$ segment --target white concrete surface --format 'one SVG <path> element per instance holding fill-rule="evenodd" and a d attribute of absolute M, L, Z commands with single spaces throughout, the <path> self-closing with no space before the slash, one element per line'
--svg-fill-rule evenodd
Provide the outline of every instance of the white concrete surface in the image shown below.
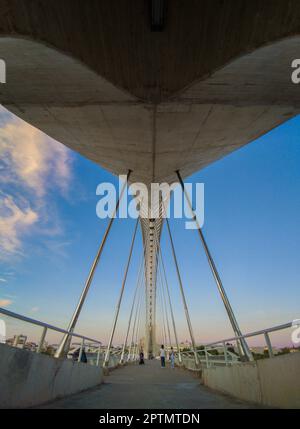
<path fill-rule="evenodd" d="M 253 363 L 242 363 L 227 367 L 221 366 L 203 369 L 203 381 L 205 385 L 217 391 L 230 394 L 237 398 L 266 406 L 282 408 L 300 408 L 300 353 L 293 353 L 288 355 L 278 356 L 272 359 L 266 359 L 257 361 Z"/>
<path fill-rule="evenodd" d="M 15 348 L 4 344 L 0 344 L 0 408 L 25 408 L 41 404 L 94 387 L 102 383 L 103 373 L 101 368 L 83 363 L 72 362 L 71 360 L 55 359 L 49 356 Z"/>

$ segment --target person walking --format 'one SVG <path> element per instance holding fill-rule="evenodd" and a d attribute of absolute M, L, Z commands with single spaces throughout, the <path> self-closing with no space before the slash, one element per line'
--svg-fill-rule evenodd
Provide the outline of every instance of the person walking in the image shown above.
<path fill-rule="evenodd" d="M 161 365 L 162 368 L 165 368 L 165 352 L 164 345 L 161 345 L 160 353 Z"/>
<path fill-rule="evenodd" d="M 171 368 L 174 369 L 175 367 L 175 354 L 172 346 L 171 348 L 170 356 Z"/>
<path fill-rule="evenodd" d="M 139 358 L 140 357 L 139 361 L 139 365 L 144 365 L 144 354 L 142 350 L 140 352 Z"/>

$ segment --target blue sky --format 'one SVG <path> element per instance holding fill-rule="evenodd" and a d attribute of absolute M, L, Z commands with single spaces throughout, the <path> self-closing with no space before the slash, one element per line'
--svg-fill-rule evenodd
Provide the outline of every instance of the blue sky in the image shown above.
<path fill-rule="evenodd" d="M 66 328 L 74 308 L 108 221 L 97 218 L 95 209 L 99 198 L 95 193 L 97 185 L 104 181 L 116 183 L 118 179 L 100 167 L 66 148 L 2 109 L 0 113 L 0 303 L 9 309 Z M 299 270 L 300 238 L 299 214 L 300 208 L 300 115 L 250 144 L 188 178 L 192 182 L 203 182 L 205 186 L 205 214 L 204 233 L 242 330 L 246 332 L 286 322 L 300 317 L 300 274 Z M 170 220 L 196 338 L 198 342 L 205 342 L 233 335 L 196 231 L 184 229 L 184 220 Z M 121 284 L 135 221 L 128 219 L 117 219 L 114 224 L 77 327 L 78 332 L 106 341 L 112 321 L 113 310 Z M 163 229 L 162 244 L 174 305 L 180 339 L 189 339 L 166 231 Z M 129 308 L 135 283 L 141 249 L 141 237 L 139 232 L 128 279 L 115 342 L 122 342 Z M 275 343 L 289 343 L 290 331 L 284 335 L 274 335 Z M 9 324 L 9 332 L 18 329 L 29 333 L 29 327 L 18 327 Z"/>

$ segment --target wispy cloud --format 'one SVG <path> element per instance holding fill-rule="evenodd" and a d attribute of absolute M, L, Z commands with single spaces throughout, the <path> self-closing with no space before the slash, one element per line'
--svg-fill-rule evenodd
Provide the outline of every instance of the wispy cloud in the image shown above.
<path fill-rule="evenodd" d="M 8 281 L 4 278 L 0 278 L 0 282 L 6 283 Z"/>
<path fill-rule="evenodd" d="M 0 259 L 6 259 L 14 255 L 23 255 L 22 245 L 24 237 L 35 227 L 38 233 L 52 236 L 63 233 L 54 205 L 49 202 L 50 191 L 58 191 L 64 195 L 67 193 L 71 178 L 71 161 L 70 152 L 66 147 L 50 138 L 37 129 L 10 114 L 1 106 L 0 111 L 2 118 L 0 122 L 0 182 L 2 189 L 0 196 Z"/>
<path fill-rule="evenodd" d="M 12 304 L 12 301 L 8 299 L 0 299 L 0 307 L 4 307 L 3 308 L 7 307 Z"/>
<path fill-rule="evenodd" d="M 69 183 L 70 175 L 70 160 L 68 148 L 53 140 L 34 127 L 17 118 L 12 116 L 10 121 L 1 127 L 0 130 L 1 179 L 2 183 L 20 184 L 32 190 L 37 197 L 41 197 L 45 195 L 50 186 L 54 185 L 64 191 L 65 191 Z"/>
<path fill-rule="evenodd" d="M 29 207 L 22 208 L 16 204 L 12 196 L 6 194 L 2 195 L 1 194 L 0 205 L 0 249 L 5 252 L 6 255 L 20 252 L 21 246 L 21 240 L 20 238 L 27 228 L 34 224 L 38 219 L 38 214 Z"/>
<path fill-rule="evenodd" d="M 39 307 L 35 306 L 36 307 L 32 307 L 30 310 L 30 313 L 37 313 L 39 311 Z"/>

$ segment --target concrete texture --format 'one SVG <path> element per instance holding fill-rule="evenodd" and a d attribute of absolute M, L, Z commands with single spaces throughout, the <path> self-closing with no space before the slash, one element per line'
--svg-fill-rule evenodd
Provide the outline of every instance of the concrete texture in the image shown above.
<path fill-rule="evenodd" d="M 222 394 L 215 393 L 206 387 L 200 384 L 200 379 L 186 370 L 178 369 L 172 370 L 168 365 L 165 369 L 160 368 L 158 360 L 146 361 L 145 366 L 133 365 L 129 365 L 119 369 L 114 370 L 110 375 L 104 378 L 104 382 L 101 386 L 79 394 L 57 401 L 48 404 L 40 408 L 69 408 L 74 409 L 84 408 L 107 409 L 133 409 L 150 408 L 163 409 L 168 408 L 172 409 L 201 408 L 257 408 L 252 405 Z"/>
<path fill-rule="evenodd" d="M 239 56 L 252 51 L 262 46 L 292 35 L 300 34 L 300 15 L 299 0 L 254 0 L 248 1 L 226 0 L 191 0 L 187 2 L 180 0 L 168 1 L 165 25 L 162 32 L 151 32 L 151 18 L 148 0 L 66 0 L 62 1 L 54 0 L 0 0 L 0 33 L 5 36 L 12 35 L 42 42 L 59 50 L 89 66 L 93 71 L 119 87 L 135 95 L 138 99 L 153 103 L 166 100 L 193 83 L 211 74 Z"/>
<path fill-rule="evenodd" d="M 261 360 L 251 363 L 236 364 L 229 367 L 215 367 L 203 370 L 203 381 L 206 386 L 221 392 L 230 394 L 237 398 L 257 403 L 266 406 L 285 408 L 300 408 L 300 353 L 293 353 L 288 355 L 278 356 L 272 359 Z"/>
<path fill-rule="evenodd" d="M 268 405 L 284 408 L 295 408 L 300 409 L 300 352 L 276 357 L 273 359 L 262 360 L 257 362 L 259 378 L 262 395 L 262 403 Z"/>
<path fill-rule="evenodd" d="M 8 346 L 0 343 L 0 408 L 25 408 L 40 404 L 61 397 L 75 393 L 96 386 L 102 382 L 102 369 L 82 363 L 75 363 L 70 360 L 55 359 L 46 355 L 34 353 L 29 351 Z"/>
<path fill-rule="evenodd" d="M 145 183 L 176 180 L 175 170 L 180 168 L 183 178 L 241 147 L 300 112 L 300 102 L 296 85 L 291 82 L 291 58 L 298 58 L 300 36 L 286 39 L 260 49 L 235 60 L 202 81 L 194 83 L 175 97 L 166 102 L 150 104 L 141 101 L 131 94 L 114 86 L 105 79 L 75 59 L 35 41 L 26 40 L 13 37 L 0 38 L 0 57 L 7 63 L 7 83 L 0 86 L 0 102 L 9 110 L 55 139 L 116 174 L 125 174 L 129 168 L 133 171 L 131 180 Z"/>

